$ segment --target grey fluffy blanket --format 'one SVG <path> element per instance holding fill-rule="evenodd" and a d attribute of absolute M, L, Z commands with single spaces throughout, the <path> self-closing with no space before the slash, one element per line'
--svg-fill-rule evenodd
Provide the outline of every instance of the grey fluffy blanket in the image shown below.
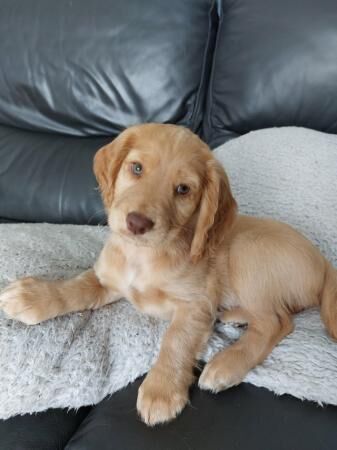
<path fill-rule="evenodd" d="M 125 300 L 94 312 L 76 313 L 31 327 L 8 319 L 0 311 L 0 418 L 7 418 L 13 415 L 40 411 L 52 407 L 77 407 L 98 402 L 106 396 L 125 386 L 150 368 L 158 351 L 161 336 L 168 324 L 139 314 Z M 281 219 L 295 226 L 316 243 L 327 257 L 337 266 L 337 137 L 299 128 L 282 128 L 253 132 L 226 144 L 215 151 L 217 157 L 225 166 L 231 179 L 233 190 L 242 212 Z M 103 245 L 108 230 L 102 227 L 37 224 L 2 224 L 0 228 L 0 289 L 16 277 L 36 275 L 48 278 L 70 277 L 91 266 Z M 316 310 L 310 310 L 296 316 L 296 330 L 278 345 L 264 363 L 250 372 L 245 381 L 268 388 L 278 394 L 288 393 L 300 398 L 337 405 L 337 345 L 327 335 Z M 218 350 L 229 345 L 241 332 L 233 326 L 218 325 L 203 358 L 208 359 Z"/>

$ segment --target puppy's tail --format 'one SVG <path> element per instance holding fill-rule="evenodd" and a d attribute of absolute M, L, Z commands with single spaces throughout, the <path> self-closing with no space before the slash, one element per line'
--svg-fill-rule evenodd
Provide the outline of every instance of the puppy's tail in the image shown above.
<path fill-rule="evenodd" d="M 326 268 L 325 280 L 322 292 L 321 301 L 321 316 L 324 323 L 328 331 L 333 338 L 337 341 L 337 270 L 327 261 Z"/>

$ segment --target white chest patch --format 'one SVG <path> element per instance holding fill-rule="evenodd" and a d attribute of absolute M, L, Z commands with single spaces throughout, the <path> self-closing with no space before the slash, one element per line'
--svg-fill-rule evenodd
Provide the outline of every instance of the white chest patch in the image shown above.
<path fill-rule="evenodd" d="M 136 282 L 137 276 L 139 272 L 139 270 L 134 266 L 129 266 L 125 272 L 124 277 L 123 283 L 126 289 L 133 287 Z"/>
<path fill-rule="evenodd" d="M 144 274 L 142 272 L 141 266 L 138 264 L 129 264 L 123 273 L 119 283 L 119 288 L 121 292 L 123 292 L 124 296 L 128 298 L 130 297 L 130 293 L 133 289 L 137 289 L 140 292 L 144 290 L 144 285 L 146 282 L 144 278 Z"/>

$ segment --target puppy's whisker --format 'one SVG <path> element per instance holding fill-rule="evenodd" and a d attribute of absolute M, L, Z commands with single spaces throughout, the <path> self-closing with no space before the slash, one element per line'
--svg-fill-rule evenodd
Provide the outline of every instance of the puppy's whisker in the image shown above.
<path fill-rule="evenodd" d="M 113 230 L 112 233 L 118 236 L 124 240 L 126 240 L 131 243 L 135 246 L 140 248 L 143 247 L 156 249 L 158 246 L 151 242 L 147 241 L 141 241 L 136 238 L 134 238 L 131 236 L 127 236 L 127 235 L 117 231 Z"/>
<path fill-rule="evenodd" d="M 192 228 L 188 226 L 177 224 L 172 224 L 172 229 L 177 230 L 179 230 L 191 232 L 192 230 Z"/>
<path fill-rule="evenodd" d="M 91 225 L 91 220 L 97 215 L 105 212 L 105 209 L 103 208 L 94 212 L 89 218 L 86 224 L 89 225 Z M 107 219 L 106 218 L 106 217 L 102 219 L 97 225 L 103 225 L 105 224 Z"/>

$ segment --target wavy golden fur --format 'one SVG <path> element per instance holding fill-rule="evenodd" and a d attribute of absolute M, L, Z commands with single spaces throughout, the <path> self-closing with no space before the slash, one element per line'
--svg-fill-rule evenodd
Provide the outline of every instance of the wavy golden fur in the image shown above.
<path fill-rule="evenodd" d="M 125 297 L 143 312 L 170 320 L 170 325 L 162 341 L 159 357 L 140 388 L 137 405 L 140 416 L 147 424 L 152 425 L 172 419 L 182 410 L 188 401 L 188 390 L 193 380 L 193 367 L 209 336 L 217 316 L 222 320 L 248 325 L 244 336 L 229 348 L 217 354 L 205 367 L 199 380 L 200 388 L 216 392 L 240 383 L 250 369 L 262 362 L 275 345 L 293 329 L 292 314 L 309 307 L 320 306 L 323 320 L 332 338 L 337 339 L 337 272 L 309 241 L 291 227 L 275 221 L 239 215 L 226 174 L 205 143 L 187 129 L 171 125 L 149 124 L 131 127 L 95 155 L 94 168 L 112 232 L 93 269 L 71 280 L 49 282 L 28 278 L 14 282 L 0 296 L 3 308 L 8 315 L 31 325 L 68 312 L 100 307 Z"/>

